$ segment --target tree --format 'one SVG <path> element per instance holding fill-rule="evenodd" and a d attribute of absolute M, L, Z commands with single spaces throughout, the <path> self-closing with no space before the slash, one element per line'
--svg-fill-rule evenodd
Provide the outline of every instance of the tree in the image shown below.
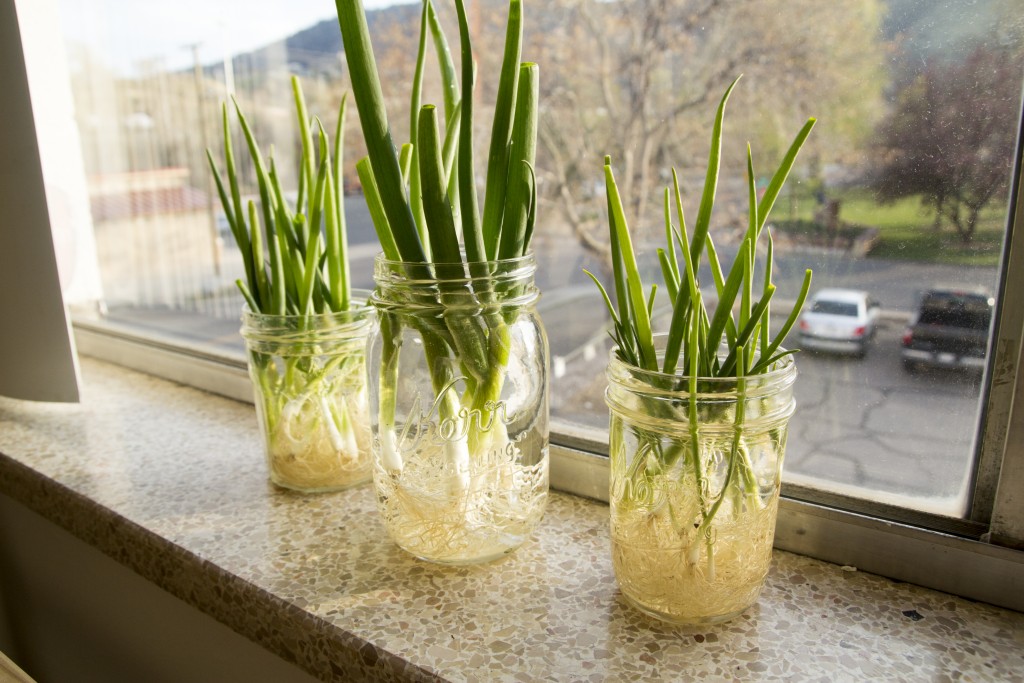
<path fill-rule="evenodd" d="M 962 61 L 952 63 L 932 62 L 897 96 L 893 111 L 879 127 L 879 167 L 874 175 L 872 185 L 880 201 L 892 202 L 905 197 L 920 196 L 922 203 L 935 210 L 937 224 L 944 220 L 951 222 L 964 245 L 973 241 L 981 211 L 993 199 L 1006 193 L 1011 170 L 1019 112 L 1021 56 L 1008 50 L 978 46 Z"/>
<path fill-rule="evenodd" d="M 822 157 L 829 163 L 850 163 L 881 112 L 884 86 L 882 52 L 877 46 L 881 12 L 877 0 L 834 3 L 794 0 L 782 6 L 769 0 L 562 0 L 545 4 L 545 31 L 532 34 L 530 55 L 543 65 L 540 177 L 548 201 L 554 203 L 580 241 L 593 253 L 605 257 L 608 247 L 598 183 L 602 157 L 611 154 L 621 192 L 629 202 L 634 226 L 642 229 L 646 212 L 654 228 L 656 211 L 644 210 L 659 199 L 658 189 L 668 180 L 663 174 L 673 165 L 679 169 L 686 188 L 700 186 L 707 154 L 706 130 L 719 97 L 733 77 L 745 75 L 731 100 L 726 126 L 745 134 L 731 137 L 723 162 L 739 170 L 728 177 L 742 181 L 746 139 L 751 141 L 761 167 L 775 167 L 785 146 L 809 115 L 825 119 L 804 152 L 805 158 Z M 720 201 L 721 219 L 737 202 Z"/>

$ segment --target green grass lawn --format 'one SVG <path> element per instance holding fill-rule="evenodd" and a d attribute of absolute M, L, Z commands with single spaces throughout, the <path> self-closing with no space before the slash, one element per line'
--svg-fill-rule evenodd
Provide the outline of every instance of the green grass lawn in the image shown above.
<path fill-rule="evenodd" d="M 932 209 L 922 207 L 919 198 L 910 198 L 884 205 L 877 203 L 870 192 L 862 189 L 831 193 L 830 197 L 841 200 L 840 219 L 843 223 L 879 228 L 879 240 L 868 257 L 978 266 L 995 266 L 999 262 L 1006 225 L 1006 207 L 1003 201 L 993 201 L 983 211 L 972 243 L 964 244 L 952 224 L 943 224 L 938 232 L 934 226 L 935 213 Z M 795 201 L 795 217 L 810 218 L 818 205 L 812 200 Z M 784 197 L 780 201 L 784 216 L 789 208 Z"/>

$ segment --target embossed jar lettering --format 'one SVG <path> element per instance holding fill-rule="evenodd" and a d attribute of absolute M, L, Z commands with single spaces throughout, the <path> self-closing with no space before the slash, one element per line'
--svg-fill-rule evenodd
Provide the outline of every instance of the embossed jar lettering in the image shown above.
<path fill-rule="evenodd" d="M 547 339 L 535 307 L 537 292 L 532 280 L 535 269 L 532 254 L 521 258 L 473 265 L 471 274 L 461 263 L 432 267 L 377 258 L 375 265 L 376 290 L 372 298 L 380 323 L 370 345 L 370 393 L 376 497 L 388 534 L 404 549 L 425 560 L 456 564 L 489 561 L 512 551 L 526 539 L 544 513 L 548 487 L 548 412 Z M 438 279 L 434 270 L 443 270 L 449 276 L 455 268 L 463 277 Z M 477 345 L 466 349 L 467 340 Z"/>

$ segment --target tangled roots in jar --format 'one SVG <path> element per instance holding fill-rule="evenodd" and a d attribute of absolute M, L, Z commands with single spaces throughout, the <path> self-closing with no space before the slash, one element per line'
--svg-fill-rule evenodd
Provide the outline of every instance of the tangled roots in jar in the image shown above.
<path fill-rule="evenodd" d="M 338 489 L 362 483 L 369 478 L 371 469 L 370 445 L 371 439 L 366 403 L 357 396 L 346 398 L 308 394 L 289 400 L 284 406 L 268 440 L 268 463 L 272 481 L 283 487 L 306 491 Z"/>
<path fill-rule="evenodd" d="M 617 513 L 613 511 L 612 544 L 613 567 L 623 595 L 642 611 L 664 620 L 679 623 L 712 623 L 726 620 L 742 612 L 755 602 L 770 565 L 778 497 L 774 496 L 768 504 L 718 516 L 711 526 L 710 542 L 694 532 L 678 537 L 674 548 L 665 545 L 666 526 L 672 527 L 665 515 L 652 515 L 636 509 Z"/>
<path fill-rule="evenodd" d="M 514 460 L 497 464 L 478 457 L 477 450 L 470 454 L 468 472 L 457 472 L 441 454 L 443 446 L 432 445 L 408 458 L 401 472 L 388 472 L 379 467 L 375 473 L 378 505 L 389 534 L 400 547 L 422 559 L 440 563 L 463 564 L 488 561 L 509 553 L 524 542 L 543 515 L 546 505 L 548 485 L 547 457 L 530 466 L 525 466 Z"/>

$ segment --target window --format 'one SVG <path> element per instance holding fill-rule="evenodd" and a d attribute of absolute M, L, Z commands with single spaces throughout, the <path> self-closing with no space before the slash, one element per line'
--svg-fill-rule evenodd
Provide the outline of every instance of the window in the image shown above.
<path fill-rule="evenodd" d="M 818 299 L 811 308 L 812 312 L 839 316 L 854 317 L 858 315 L 858 307 L 856 303 L 826 300 Z"/>
<path fill-rule="evenodd" d="M 993 297 L 983 294 L 969 294 L 962 292 L 951 292 L 933 291 L 926 294 L 922 303 L 920 316 L 918 322 L 922 324 L 937 325 L 977 330 L 987 333 L 991 325 L 991 316 L 993 304 Z"/>
<path fill-rule="evenodd" d="M 543 104 L 539 167 L 543 222 L 534 243 L 552 354 L 553 441 L 568 478 L 601 495 L 601 453 L 607 446 L 603 371 L 609 349 L 603 305 L 581 269 L 604 270 L 608 250 L 600 169 L 603 154 L 612 155 L 649 276 L 657 270 L 652 244 L 660 238 L 659 193 L 673 163 L 679 170 L 690 211 L 695 211 L 715 101 L 734 74 L 745 73 L 727 108 L 723 175 L 713 227 L 729 260 L 729 236 L 744 214 L 744 141 L 751 140 L 756 168 L 767 174 L 807 115 L 818 116 L 819 124 L 771 218 L 780 296 L 795 296 L 804 267 L 815 269 L 815 291 L 828 287 L 861 290 L 880 303 L 875 328 L 861 355 L 808 350 L 799 357 L 798 412 L 791 426 L 786 468 L 787 493 L 796 500 L 976 539 L 988 531 L 1004 541 L 1024 542 L 1024 512 L 1007 489 L 1021 476 L 1021 416 L 1019 352 L 1024 313 L 1024 258 L 1012 227 L 1019 216 L 1021 85 L 1024 68 L 1024 26 L 1011 1 L 983 0 L 967 7 L 924 0 L 865 0 L 843 3 L 749 1 L 739 3 L 560 0 L 528 7 L 524 56 L 540 63 Z M 57 1 L 104 293 L 99 316 L 78 312 L 79 337 L 95 350 L 97 329 L 147 339 L 146 359 L 182 344 L 193 377 L 208 376 L 214 367 L 241 366 L 241 343 L 235 334 L 241 301 L 232 284 L 242 268 L 214 196 L 202 148 L 220 151 L 219 106 L 232 93 L 252 119 L 262 146 L 275 145 L 286 188 L 295 188 L 288 75 L 302 76 L 311 109 L 330 123 L 347 81 L 338 28 L 330 3 L 180 2 L 165 8 L 119 0 Z M 395 132 L 408 127 L 405 99 L 418 27 L 418 5 L 377 2 L 371 26 Z M 981 299 L 943 299 L 941 308 L 979 332 L 977 373 L 960 367 L 968 352 L 958 348 L 911 349 L 906 335 L 913 322 L 930 323 L 938 287 L 985 292 Z M 370 263 L 377 246 L 351 165 L 364 153 L 354 125 L 346 137 L 347 208 L 357 286 L 371 288 Z M 493 96 L 497 38 L 504 19 L 503 2 L 471 3 L 479 65 L 478 95 L 484 118 Z M 453 27 L 451 3 L 438 1 L 443 22 Z"/>

